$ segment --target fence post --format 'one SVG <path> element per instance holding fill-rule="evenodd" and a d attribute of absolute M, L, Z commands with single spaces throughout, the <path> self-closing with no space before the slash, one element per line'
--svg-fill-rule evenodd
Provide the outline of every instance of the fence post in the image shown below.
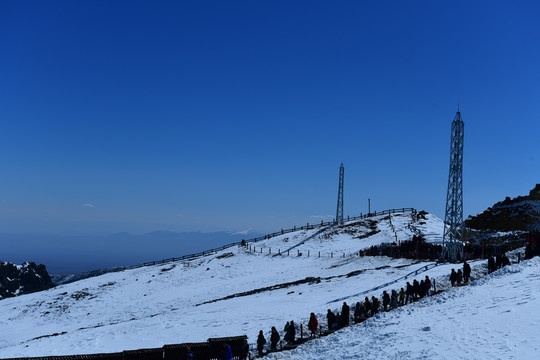
<path fill-rule="evenodd" d="M 310 255 L 310 251 L 308 249 L 308 258 Z"/>
<path fill-rule="evenodd" d="M 289 256 L 289 250 L 287 250 L 287 256 Z"/>
<path fill-rule="evenodd" d="M 261 246 L 260 252 L 262 255 L 262 248 Z"/>
<path fill-rule="evenodd" d="M 298 256 L 300 256 L 300 252 L 301 251 L 297 250 L 298 254 Z"/>
<path fill-rule="evenodd" d="M 319 250 L 318 256 L 320 259 L 320 252 Z"/>
<path fill-rule="evenodd" d="M 278 249 L 278 255 L 280 255 L 280 249 Z"/>
<path fill-rule="evenodd" d="M 303 339 L 303 324 L 300 324 L 300 331 L 301 339 Z"/>
<path fill-rule="evenodd" d="M 269 248 L 269 254 L 271 254 L 271 248 Z"/>
<path fill-rule="evenodd" d="M 331 258 L 333 258 L 333 252 L 331 252 Z"/>

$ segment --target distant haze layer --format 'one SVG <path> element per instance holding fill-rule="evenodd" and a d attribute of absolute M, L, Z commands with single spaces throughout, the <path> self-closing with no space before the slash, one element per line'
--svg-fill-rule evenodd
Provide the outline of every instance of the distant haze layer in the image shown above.
<path fill-rule="evenodd" d="M 2 261 L 8 261 L 19 264 L 25 261 L 33 261 L 37 263 L 46 265 L 48 272 L 52 274 L 67 273 L 75 273 L 104 268 L 131 265 L 145 262 L 180 256 L 205 250 L 260 235 L 252 233 L 244 234 L 221 232 L 204 233 L 200 232 L 182 232 L 182 233 L 160 231 L 137 235 L 126 233 L 120 233 L 109 236 L 67 236 L 47 234 L 0 234 L 0 241 L 3 245 Z"/>

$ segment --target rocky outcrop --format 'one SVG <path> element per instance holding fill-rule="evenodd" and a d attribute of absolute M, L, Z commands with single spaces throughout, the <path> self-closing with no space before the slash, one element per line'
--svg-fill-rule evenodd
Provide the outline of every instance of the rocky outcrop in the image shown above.
<path fill-rule="evenodd" d="M 511 199 L 508 197 L 503 201 L 497 203 L 480 214 L 468 218 L 465 222 L 466 226 L 473 229 L 481 230 L 510 231 L 520 230 L 523 231 L 531 231 L 540 229 L 540 184 L 536 184 L 535 188 L 531 190 L 528 196 L 521 196 Z"/>
<path fill-rule="evenodd" d="M 54 286 L 49 275 L 44 265 L 37 265 L 33 262 L 26 262 L 21 265 L 17 265 L 5 262 L 0 262 L 0 299 L 34 292 L 48 289 Z"/>

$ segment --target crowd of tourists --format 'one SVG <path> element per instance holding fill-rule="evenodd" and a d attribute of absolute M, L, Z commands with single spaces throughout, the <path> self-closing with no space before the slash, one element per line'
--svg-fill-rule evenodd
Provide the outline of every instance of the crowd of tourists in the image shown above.
<path fill-rule="evenodd" d="M 331 332 L 347 326 L 352 322 L 359 323 L 381 312 L 391 311 L 396 308 L 419 300 L 437 293 L 436 279 L 431 279 L 426 275 L 424 279 L 408 282 L 398 290 L 383 291 L 380 298 L 374 296 L 370 298 L 366 296 L 362 302 L 356 302 L 353 307 L 353 313 L 347 303 L 343 302 L 340 312 L 334 313 L 331 309 L 327 310 L 326 318 L 327 322 L 326 331 Z M 471 267 L 468 262 L 464 260 L 462 268 L 456 270 L 452 268 L 449 278 L 451 286 L 459 286 L 469 283 L 471 275 Z M 293 345 L 297 343 L 297 325 L 291 320 L 286 323 L 283 329 L 283 343 Z M 488 259 L 488 274 L 511 263 L 505 253 Z M 307 327 L 310 339 L 324 331 L 314 313 L 311 313 Z M 282 337 L 274 326 L 271 330 L 269 351 L 277 351 Z M 262 357 L 267 342 L 261 329 L 257 341 L 257 354 Z"/>
<path fill-rule="evenodd" d="M 433 244 L 425 241 L 425 237 L 413 235 L 412 240 L 408 241 L 401 241 L 398 243 L 390 243 L 373 246 L 365 250 L 359 252 L 359 256 L 386 256 L 396 258 L 421 259 L 434 261 L 441 258 L 442 246 L 437 244 Z M 463 250 L 463 259 L 457 259 L 460 261 L 474 259 L 494 257 L 498 254 L 502 254 L 520 247 L 524 246 L 524 241 L 514 241 L 496 245 L 466 244 Z M 530 233 L 527 237 L 526 254 L 527 259 L 540 254 L 540 231 Z"/>

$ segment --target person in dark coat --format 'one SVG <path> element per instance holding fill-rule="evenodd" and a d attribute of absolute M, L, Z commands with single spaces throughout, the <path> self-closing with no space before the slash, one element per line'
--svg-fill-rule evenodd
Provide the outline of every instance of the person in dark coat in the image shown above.
<path fill-rule="evenodd" d="M 313 337 L 317 331 L 318 327 L 318 321 L 313 312 L 310 314 L 310 318 L 308 324 L 308 328 L 310 332 L 310 337 Z"/>
<path fill-rule="evenodd" d="M 289 344 L 294 344 L 295 342 L 296 329 L 294 323 L 291 319 L 290 324 L 288 331 L 288 338 L 287 340 Z"/>
<path fill-rule="evenodd" d="M 502 257 L 502 265 L 503 267 L 509 265 L 510 265 L 510 261 L 506 254 L 503 254 Z"/>
<path fill-rule="evenodd" d="M 383 292 L 383 297 L 382 295 L 383 303 L 383 308 L 386 313 L 388 307 L 390 303 L 390 297 L 386 290 L 384 291 Z"/>
<path fill-rule="evenodd" d="M 408 281 L 406 284 L 406 293 L 405 304 L 406 304 L 410 301 L 412 301 L 413 297 L 413 287 Z"/>
<path fill-rule="evenodd" d="M 361 317 L 362 311 L 362 306 L 359 301 L 355 305 L 354 312 L 353 317 L 354 315 L 354 322 L 357 323 L 359 322 Z"/>
<path fill-rule="evenodd" d="M 257 341 L 257 348 L 259 356 L 262 356 L 263 354 L 264 345 L 266 344 L 266 340 L 263 334 L 263 332 L 264 331 L 260 330 Z"/>
<path fill-rule="evenodd" d="M 426 288 L 425 284 L 423 280 L 421 280 L 418 287 L 419 297 L 422 298 L 424 297 L 426 292 Z"/>
<path fill-rule="evenodd" d="M 491 273 L 496 270 L 496 266 L 494 258 L 492 256 L 488 258 L 488 274 Z"/>
<path fill-rule="evenodd" d="M 239 359 L 241 360 L 245 360 L 248 358 L 249 354 L 249 345 L 246 338 L 244 338 L 241 345 L 240 350 Z"/>
<path fill-rule="evenodd" d="M 372 316 L 373 316 L 378 313 L 380 305 L 380 301 L 374 296 L 372 296 L 372 306 L 371 310 Z"/>
<path fill-rule="evenodd" d="M 413 298 L 415 301 L 419 298 L 420 290 L 420 284 L 415 278 L 413 281 Z"/>
<path fill-rule="evenodd" d="M 271 349 L 272 351 L 276 351 L 277 349 L 277 345 L 280 340 L 280 336 L 278 332 L 275 327 L 272 327 L 271 332 L 271 339 L 270 337 L 271 345 Z"/>
<path fill-rule="evenodd" d="M 471 273 L 471 268 L 469 264 L 465 261 L 464 260 L 463 267 L 463 275 L 464 283 L 468 283 Z"/>
<path fill-rule="evenodd" d="M 457 272 L 456 274 L 455 269 L 451 269 L 450 279 L 451 283 L 451 286 L 455 286 L 455 282 L 457 281 Z"/>
<path fill-rule="evenodd" d="M 460 268 L 459 270 L 458 268 L 456 280 L 458 286 L 461 285 L 463 278 L 463 274 Z"/>
<path fill-rule="evenodd" d="M 349 325 L 350 313 L 350 308 L 345 301 L 342 306 L 342 310 L 340 319 L 341 321 L 341 327 L 347 326 Z"/>
<path fill-rule="evenodd" d="M 289 329 L 290 325 L 288 321 L 287 321 L 285 326 L 284 327 L 284 334 L 285 332 L 284 339 L 287 343 L 288 341 Z"/>
<path fill-rule="evenodd" d="M 327 311 L 328 329 L 331 330 L 336 329 L 337 327 L 337 321 L 336 316 L 329 308 Z"/>

